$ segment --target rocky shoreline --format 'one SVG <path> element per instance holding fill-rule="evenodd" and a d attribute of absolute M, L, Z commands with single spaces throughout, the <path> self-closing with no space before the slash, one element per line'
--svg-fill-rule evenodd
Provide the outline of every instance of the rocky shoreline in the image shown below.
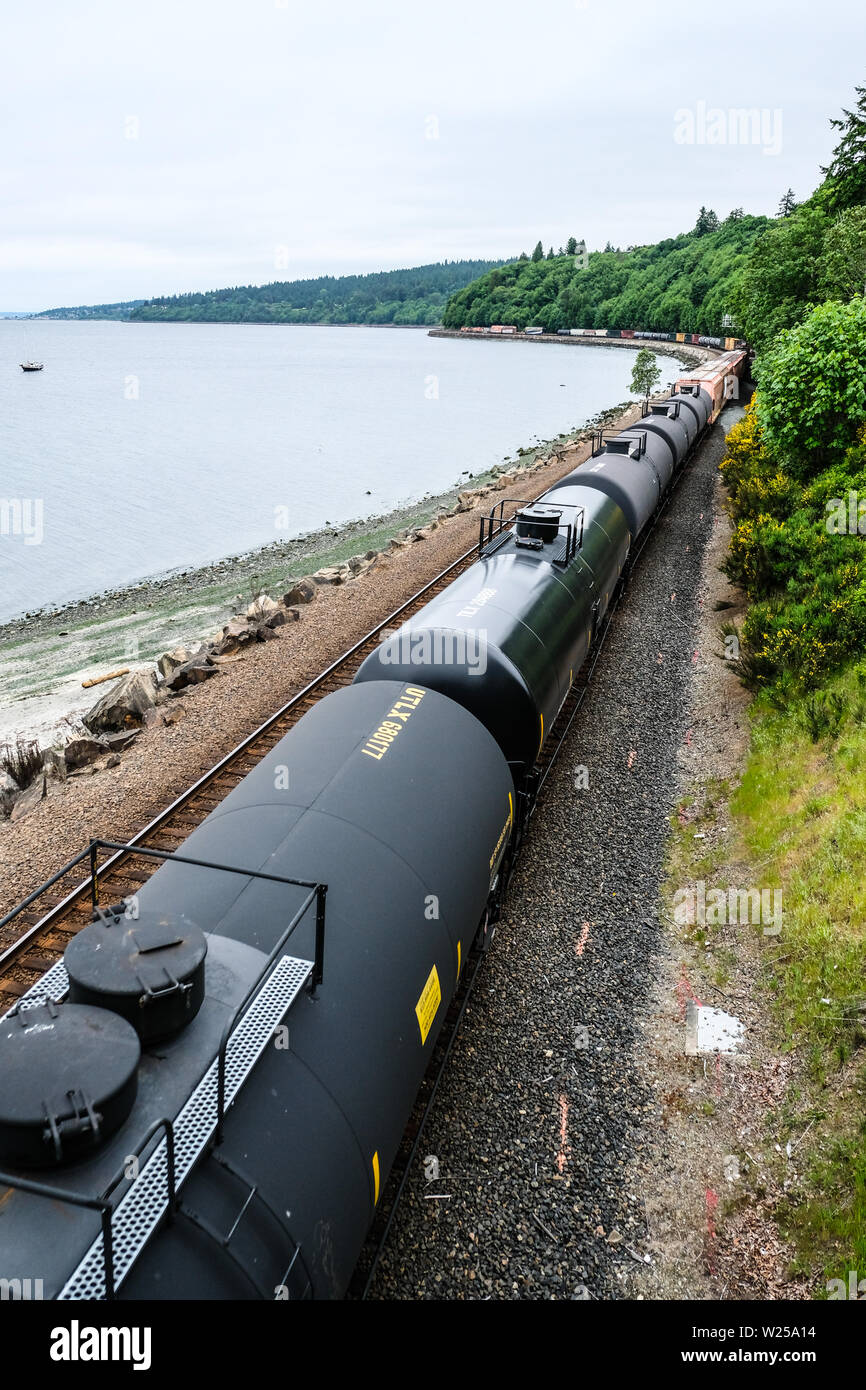
<path fill-rule="evenodd" d="M 447 507 L 427 506 L 446 515 L 395 530 L 393 522 L 382 525 L 383 543 L 369 557 L 365 550 L 320 570 L 337 570 L 336 582 L 317 582 L 312 567 L 282 568 L 261 614 L 230 605 L 224 618 L 204 630 L 202 642 L 188 629 L 166 627 L 167 639 L 152 659 L 134 665 L 153 698 L 142 707 L 119 710 L 118 683 L 103 686 L 116 709 L 109 722 L 97 717 L 92 701 L 101 691 L 85 691 L 92 729 L 79 721 L 67 724 L 60 746 L 37 755 L 23 790 L 8 788 L 0 821 L 0 852 L 5 866 L 0 891 L 0 912 L 11 907 L 71 857 L 89 837 L 129 838 L 331 662 L 477 541 L 479 521 L 514 470 L 514 463 L 492 479 L 472 479 Z M 524 451 L 520 473 L 526 497 L 539 495 L 589 456 L 592 430 L 601 424 L 625 427 L 640 417 L 640 404 L 628 403 L 583 426 L 574 436 L 538 454 Z M 299 575 L 311 581 L 316 594 L 312 601 L 287 603 Z M 68 747 L 80 739 L 92 740 L 96 746 Z M 190 668 L 176 681 L 172 676 L 183 667 Z M 9 813 L 25 798 L 13 821 Z M 105 665 L 106 673 L 123 662 Z"/>
<path fill-rule="evenodd" d="M 45 745 L 53 742 L 68 716 L 80 716 L 88 709 L 83 684 L 115 669 L 136 667 L 181 644 L 195 649 L 261 593 L 280 595 L 292 582 L 318 569 L 344 565 L 354 556 L 383 551 L 402 529 L 428 525 L 455 508 L 462 490 L 488 485 L 504 472 L 525 467 L 573 444 L 626 408 L 625 402 L 589 421 L 579 429 L 524 450 L 483 474 L 464 473 L 462 480 L 446 492 L 426 497 L 386 514 L 362 519 L 337 527 L 329 526 L 295 539 L 275 543 L 203 566 L 175 571 L 58 607 L 35 611 L 0 626 L 0 746 L 19 737 L 39 737 Z"/>
<path fill-rule="evenodd" d="M 238 661 L 250 646 L 273 640 L 287 624 L 298 622 L 304 609 L 325 589 L 354 583 L 369 573 L 387 567 L 392 555 L 428 538 L 451 518 L 489 507 L 488 498 L 560 463 L 574 447 L 587 444 L 594 430 L 637 408 L 626 403 L 602 413 L 578 431 L 519 454 L 475 479 L 470 473 L 464 487 L 400 511 L 370 523 L 357 523 L 220 562 L 214 565 L 165 577 L 23 620 L 42 637 L 69 637 L 74 624 L 102 623 L 115 647 L 104 652 L 105 671 L 87 684 L 105 685 L 94 705 L 75 689 L 75 706 L 66 710 L 42 745 L 23 731 L 0 748 L 0 813 L 18 821 L 48 795 L 48 782 L 77 775 L 107 757 L 113 767 L 138 730 L 165 719 L 159 709 L 173 696 L 218 674 L 226 663 Z M 127 666 L 116 653 L 121 630 L 130 644 L 130 628 L 116 623 L 158 606 L 166 609 L 170 619 L 179 601 L 186 606 L 152 635 L 166 637 L 160 652 L 143 650 L 132 638 L 134 657 Z M 21 623 L 6 626 L 21 642 Z M 360 542 L 367 542 L 365 550 L 345 553 Z M 183 620 L 195 622 L 184 631 Z M 237 588 L 246 581 L 247 594 Z"/>

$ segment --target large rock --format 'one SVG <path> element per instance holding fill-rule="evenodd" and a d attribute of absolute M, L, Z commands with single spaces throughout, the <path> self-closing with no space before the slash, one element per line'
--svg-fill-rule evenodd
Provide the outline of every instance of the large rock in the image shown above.
<path fill-rule="evenodd" d="M 184 664 L 175 671 L 166 683 L 168 689 L 175 692 L 203 682 L 219 673 L 219 668 L 203 657 L 197 657 L 188 663 Z"/>
<path fill-rule="evenodd" d="M 243 618 L 235 617 L 224 627 L 222 638 L 214 649 L 216 656 L 224 656 L 233 654 L 252 644 L 256 641 L 256 629 Z"/>
<path fill-rule="evenodd" d="M 192 654 L 184 647 L 178 647 L 165 653 L 158 659 L 157 666 L 162 677 L 166 680 L 181 666 L 190 660 Z"/>
<path fill-rule="evenodd" d="M 278 604 L 267 595 L 260 595 L 247 608 L 245 615 L 251 622 L 258 623 L 270 617 L 278 608 Z"/>
<path fill-rule="evenodd" d="M 111 734 L 104 735 L 104 742 L 111 753 L 114 754 L 124 750 L 132 744 L 141 735 L 141 729 L 137 728 Z"/>
<path fill-rule="evenodd" d="M 33 784 L 16 799 L 12 808 L 10 818 L 12 822 L 17 822 L 36 808 L 39 803 L 48 796 L 48 786 L 47 777 L 41 775 Z"/>
<path fill-rule="evenodd" d="M 293 619 L 289 611 L 283 608 L 278 608 L 271 616 L 267 618 L 264 625 L 271 630 L 284 625 Z M 297 615 L 297 610 L 292 611 Z"/>
<path fill-rule="evenodd" d="M 109 751 L 107 739 L 99 737 L 84 735 L 73 739 L 64 747 L 63 754 L 66 772 L 73 771 L 92 763 Z"/>
<path fill-rule="evenodd" d="M 283 597 L 283 603 L 287 608 L 293 606 L 312 602 L 317 596 L 317 585 L 312 577 L 307 576 L 292 584 Z"/>
<path fill-rule="evenodd" d="M 18 785 L 7 771 L 0 769 L 0 794 L 15 795 L 19 790 Z"/>
<path fill-rule="evenodd" d="M 348 566 L 329 566 L 316 571 L 312 577 L 315 583 L 321 585 L 338 585 L 344 583 L 351 574 Z"/>
<path fill-rule="evenodd" d="M 143 723 L 145 713 L 156 705 L 159 695 L 156 673 L 149 671 L 136 671 L 122 678 L 115 687 L 106 693 L 83 717 L 83 723 L 90 732 L 97 733 L 106 730 L 115 730 Z"/>

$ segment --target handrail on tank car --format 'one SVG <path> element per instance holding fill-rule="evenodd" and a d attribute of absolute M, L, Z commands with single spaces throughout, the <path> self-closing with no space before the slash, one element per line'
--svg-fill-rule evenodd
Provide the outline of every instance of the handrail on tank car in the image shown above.
<path fill-rule="evenodd" d="M 488 514 L 480 518 L 478 550 L 481 557 L 486 546 L 490 546 L 494 540 L 499 538 L 506 527 L 515 521 L 517 516 L 517 510 L 505 518 L 504 511 L 505 505 L 512 505 L 518 509 L 532 504 L 527 499 L 503 498 L 492 506 Z"/>
<path fill-rule="evenodd" d="M 139 856 L 205 868 L 312 890 L 305 902 L 281 937 L 274 951 L 283 945 L 314 899 L 317 903 L 316 924 L 315 959 L 310 982 L 310 992 L 315 994 L 315 989 L 323 981 L 323 957 L 324 953 L 326 884 L 206 861 L 173 852 L 149 848 L 101 839 L 92 839 L 89 846 L 91 869 L 91 900 L 93 908 L 97 910 L 99 901 L 97 851 L 101 848 L 117 851 L 126 851 Z"/>
<path fill-rule="evenodd" d="M 592 450 L 591 457 L 595 458 L 604 451 L 609 443 L 619 438 L 629 430 L 639 433 L 643 436 L 639 441 L 639 447 L 637 457 L 642 457 L 646 450 L 646 439 L 647 433 L 646 429 L 641 430 L 640 422 L 636 423 L 621 431 L 600 429 L 592 434 Z"/>
<path fill-rule="evenodd" d="M 526 499 L 503 498 L 491 508 L 487 515 L 480 518 L 478 550 L 479 558 L 485 558 L 496 552 L 502 545 L 506 544 L 512 533 L 505 529 L 517 520 L 517 510 L 506 518 L 503 510 L 508 504 L 520 508 L 534 504 Z M 560 508 L 567 507 L 579 513 L 567 526 L 565 554 L 550 563 L 568 565 L 582 545 L 585 509 L 576 504 L 566 503 L 556 500 L 555 505 Z"/>

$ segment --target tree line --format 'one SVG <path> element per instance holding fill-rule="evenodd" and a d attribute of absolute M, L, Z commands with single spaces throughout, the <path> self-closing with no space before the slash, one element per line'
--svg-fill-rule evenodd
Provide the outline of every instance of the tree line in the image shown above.
<path fill-rule="evenodd" d="M 433 325 L 439 323 L 450 295 L 503 261 L 485 260 L 456 260 L 400 270 L 336 277 L 330 276 L 177 295 L 146 301 L 129 314 L 131 321 L 155 321 L 308 324 L 374 324 Z"/>

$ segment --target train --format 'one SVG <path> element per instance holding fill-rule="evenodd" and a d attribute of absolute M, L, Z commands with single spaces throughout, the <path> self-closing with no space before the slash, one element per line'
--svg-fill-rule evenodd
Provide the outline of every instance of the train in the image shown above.
<path fill-rule="evenodd" d="M 582 665 L 598 639 L 631 563 L 682 468 L 735 389 L 747 356 L 733 351 L 682 378 L 633 427 L 600 436 L 590 458 L 536 499 L 503 498 L 481 519 L 477 559 L 365 659 L 351 684 L 320 699 L 128 900 L 101 905 L 56 963 L 0 1022 L 0 1274 L 7 1291 L 38 1278 L 43 1297 L 59 1300 L 323 1300 L 344 1298 L 375 1217 L 412 1108 L 471 953 L 489 941 L 533 802 L 540 759 Z"/>
<path fill-rule="evenodd" d="M 650 331 L 622 328 L 559 328 L 554 335 L 559 337 L 637 339 L 691 345 L 707 346 L 726 351 L 738 351 L 746 348 L 746 341 L 731 335 L 720 336 L 674 331 L 670 332 Z M 543 334 L 548 330 L 537 326 L 529 326 L 522 330 L 515 325 L 497 325 L 478 327 L 462 326 L 461 333 L 503 335 L 531 337 Z"/>

